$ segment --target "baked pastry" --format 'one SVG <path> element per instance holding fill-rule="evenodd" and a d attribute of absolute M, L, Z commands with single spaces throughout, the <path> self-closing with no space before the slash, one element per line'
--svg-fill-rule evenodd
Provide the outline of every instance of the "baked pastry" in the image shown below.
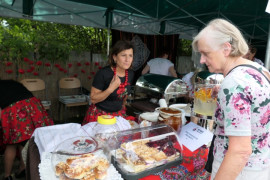
<path fill-rule="evenodd" d="M 105 170 L 102 171 L 97 168 L 94 169 L 95 178 L 100 180 L 104 179 L 107 175 L 107 171 Z"/>
<path fill-rule="evenodd" d="M 164 152 L 163 151 L 159 151 L 158 153 L 153 154 L 153 158 L 157 161 L 166 160 L 168 158 Z"/>
<path fill-rule="evenodd" d="M 83 155 L 74 157 L 70 157 L 65 161 L 67 162 L 60 162 L 55 166 L 56 176 L 59 176 L 59 179 L 65 180 L 74 179 L 90 180 L 101 179 L 105 178 L 107 174 L 107 169 L 109 168 L 110 164 L 107 159 L 103 158 L 98 158 L 96 157 L 92 154 L 85 154 Z"/>
<path fill-rule="evenodd" d="M 78 159 L 80 158 L 78 157 L 71 157 L 67 159 L 66 162 L 69 166 L 71 164 Z"/>
<path fill-rule="evenodd" d="M 70 178 L 69 178 L 63 173 L 59 175 L 59 180 L 74 180 Z"/>
<path fill-rule="evenodd" d="M 164 162 L 175 160 L 180 155 L 179 151 L 174 148 L 173 143 L 177 140 L 168 136 L 167 139 L 163 139 L 154 141 L 148 140 L 137 140 L 129 142 L 126 142 L 121 144 L 119 149 L 116 150 L 116 157 L 119 163 L 124 163 L 130 167 L 126 168 L 131 172 L 131 170 L 130 169 L 134 170 L 132 172 L 138 172 L 166 163 Z"/>
<path fill-rule="evenodd" d="M 95 179 L 95 174 L 93 170 L 90 171 L 86 173 L 86 175 L 81 179 L 84 180 L 95 180 L 96 178 Z"/>
<path fill-rule="evenodd" d="M 95 156 L 93 154 L 89 153 L 87 154 L 80 155 L 82 156 L 79 158 L 93 158 Z"/>
<path fill-rule="evenodd" d="M 64 170 L 65 175 L 70 178 L 75 179 L 81 179 L 86 175 L 86 171 L 79 165 L 73 166 L 67 165 L 65 169 Z"/>
<path fill-rule="evenodd" d="M 98 159 L 96 170 L 97 169 L 99 171 L 104 171 L 108 169 L 110 165 L 108 161 L 104 158 L 102 158 Z"/>
<path fill-rule="evenodd" d="M 62 162 L 60 162 L 55 166 L 56 176 L 59 176 L 63 173 L 66 166 L 66 163 Z"/>

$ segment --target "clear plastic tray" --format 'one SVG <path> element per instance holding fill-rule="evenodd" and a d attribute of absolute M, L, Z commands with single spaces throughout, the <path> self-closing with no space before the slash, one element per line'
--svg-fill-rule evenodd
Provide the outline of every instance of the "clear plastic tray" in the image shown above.
<path fill-rule="evenodd" d="M 64 179 L 89 179 L 93 178 L 98 179 L 102 179 L 107 178 L 107 170 L 111 167 L 110 161 L 104 153 L 102 149 L 97 150 L 98 144 L 93 138 L 85 136 L 80 137 L 75 137 L 64 141 L 58 145 L 52 153 L 51 160 L 51 164 L 55 174 L 55 178 Z"/>
<path fill-rule="evenodd" d="M 182 147 L 179 142 L 177 136 L 175 132 L 171 127 L 164 124 L 160 124 L 149 127 L 141 128 L 125 131 L 119 132 L 116 137 L 113 138 L 108 141 L 107 145 L 110 150 L 112 157 L 112 162 L 125 179 L 137 179 L 148 175 L 149 174 L 162 170 L 174 165 L 176 163 L 180 164 L 182 160 Z"/>
<path fill-rule="evenodd" d="M 54 153 L 64 154 L 69 155 L 79 155 L 88 153 L 93 152 L 97 149 L 98 145 L 97 141 L 92 138 L 93 137 L 85 136 L 79 136 L 81 137 L 76 137 L 68 139 L 62 142 L 55 148 Z"/>

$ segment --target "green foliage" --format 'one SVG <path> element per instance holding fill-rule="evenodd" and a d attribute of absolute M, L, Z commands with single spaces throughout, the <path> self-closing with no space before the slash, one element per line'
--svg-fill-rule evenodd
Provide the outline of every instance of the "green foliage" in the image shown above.
<path fill-rule="evenodd" d="M 107 41 L 107 30 L 98 29 L 90 27 L 79 26 L 62 24 L 58 24 L 49 22 L 45 22 L 33 21 L 24 19 L 2 18 L 0 16 L 0 24 L 1 22 L 0 31 L 0 55 L 2 58 L 2 60 L 20 60 L 24 57 L 27 57 L 33 51 L 35 55 L 39 53 L 39 59 L 45 59 L 51 61 L 67 61 L 71 51 L 75 51 L 78 53 L 85 51 L 90 51 L 96 53 L 106 53 Z M 37 56 L 34 56 L 36 61 Z"/>
<path fill-rule="evenodd" d="M 14 25 L 12 26 L 6 26 L 5 20 L 1 19 L 0 20 L 1 24 L 0 33 L 1 31 L 0 40 L 1 44 L 0 45 L 0 53 L 1 57 L 5 60 L 19 60 L 26 56 L 32 48 L 32 45 L 30 37 L 28 33 L 25 33 L 25 29 L 23 28 L 20 29 L 20 26 L 14 23 Z M 16 22 L 21 23 L 20 20 L 16 20 Z"/>
<path fill-rule="evenodd" d="M 192 42 L 191 40 L 181 39 L 179 39 L 178 54 L 180 56 L 191 56 L 192 54 L 192 45 L 191 47 Z"/>

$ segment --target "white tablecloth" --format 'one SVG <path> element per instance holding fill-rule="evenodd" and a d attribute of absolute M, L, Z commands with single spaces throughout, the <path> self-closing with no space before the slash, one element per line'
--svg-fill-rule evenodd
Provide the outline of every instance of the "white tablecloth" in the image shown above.
<path fill-rule="evenodd" d="M 82 126 L 77 123 L 72 123 L 56 125 L 37 128 L 34 132 L 33 134 L 35 142 L 39 150 L 40 156 L 41 158 L 44 152 L 53 152 L 57 145 L 65 140 L 75 137 L 82 136 L 92 136 L 93 138 L 94 134 L 93 127 L 95 126 L 96 122 L 92 122 Z M 120 117 L 116 117 L 117 119 L 117 124 L 120 130 L 126 130 L 131 128 L 130 123 L 125 119 L 119 116 Z"/>

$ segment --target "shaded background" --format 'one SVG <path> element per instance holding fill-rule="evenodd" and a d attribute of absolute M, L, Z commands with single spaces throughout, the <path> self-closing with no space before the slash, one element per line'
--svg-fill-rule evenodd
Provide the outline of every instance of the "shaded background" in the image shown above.
<path fill-rule="evenodd" d="M 170 50 L 171 52 L 170 56 L 167 58 L 170 60 L 175 64 L 176 60 L 178 43 L 179 41 L 179 36 L 178 34 L 170 35 L 146 35 L 133 33 L 115 30 L 111 30 L 112 40 L 112 46 L 119 40 L 126 40 L 131 41 L 134 36 L 139 36 L 143 42 L 147 47 L 150 51 L 150 55 L 146 61 L 142 66 L 142 67 L 135 71 L 135 75 L 133 83 L 134 85 L 135 83 L 141 74 L 142 69 L 144 68 L 147 62 L 148 61 L 154 58 L 158 57 L 159 54 L 158 51 L 165 48 Z"/>

